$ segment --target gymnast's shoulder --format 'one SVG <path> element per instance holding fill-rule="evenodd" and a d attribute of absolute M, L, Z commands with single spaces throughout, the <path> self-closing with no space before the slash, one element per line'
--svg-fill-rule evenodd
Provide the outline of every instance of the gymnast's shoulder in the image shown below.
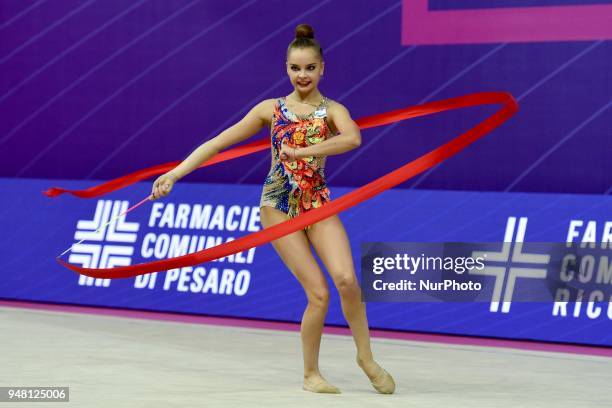
<path fill-rule="evenodd" d="M 327 99 L 327 112 L 328 116 L 333 120 L 334 117 L 345 119 L 351 117 L 350 113 L 347 107 L 341 103 L 329 98 L 325 98 Z"/>
<path fill-rule="evenodd" d="M 270 117 L 273 113 L 275 105 L 277 102 L 278 98 L 271 98 L 269 99 L 265 99 L 261 101 L 253 107 L 253 110 L 257 112 L 261 117 L 266 119 Z"/>
<path fill-rule="evenodd" d="M 359 127 L 352 118 L 348 109 L 342 104 L 328 98 L 327 119 L 333 134 L 343 133 L 349 131 L 355 134 L 355 139 L 360 141 L 360 136 Z"/>

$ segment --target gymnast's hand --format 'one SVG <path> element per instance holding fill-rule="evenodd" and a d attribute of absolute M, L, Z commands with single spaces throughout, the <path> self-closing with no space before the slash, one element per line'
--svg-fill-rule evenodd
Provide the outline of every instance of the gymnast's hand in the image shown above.
<path fill-rule="evenodd" d="M 296 153 L 296 148 L 289 146 L 284 141 L 281 145 L 281 148 L 279 153 L 279 157 L 281 161 L 293 161 L 297 160 Z"/>
<path fill-rule="evenodd" d="M 149 197 L 150 200 L 154 200 L 158 198 L 167 196 L 171 191 L 173 186 L 178 179 L 171 171 L 160 176 L 154 181 L 151 194 Z"/>

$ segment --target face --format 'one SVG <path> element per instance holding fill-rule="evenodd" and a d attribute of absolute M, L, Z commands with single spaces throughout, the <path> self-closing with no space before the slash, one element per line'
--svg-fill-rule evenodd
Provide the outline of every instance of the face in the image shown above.
<path fill-rule="evenodd" d="M 290 80 L 297 92 L 304 93 L 308 93 L 316 88 L 324 70 L 324 64 L 314 49 L 311 47 L 302 49 L 292 49 L 289 54 L 287 61 L 287 70 Z"/>

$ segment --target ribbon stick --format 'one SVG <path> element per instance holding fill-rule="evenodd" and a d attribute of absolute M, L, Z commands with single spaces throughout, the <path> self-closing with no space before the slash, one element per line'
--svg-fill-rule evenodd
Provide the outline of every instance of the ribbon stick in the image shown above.
<path fill-rule="evenodd" d="M 196 265 L 250 249 L 256 246 L 262 245 L 343 211 L 403 182 L 437 165 L 465 148 L 505 122 L 518 111 L 518 104 L 510 93 L 502 92 L 487 92 L 467 95 L 396 110 L 359 119 L 356 121 L 361 129 L 385 125 L 408 119 L 454 109 L 484 105 L 497 104 L 501 105 L 499 110 L 461 135 L 393 171 L 322 206 L 285 221 L 262 230 L 219 245 L 193 253 L 172 258 L 134 265 L 103 269 L 99 268 L 84 268 L 67 263 L 57 258 L 59 263 L 77 273 L 96 278 L 114 279 L 131 277 L 170 269 Z M 51 197 L 66 193 L 85 198 L 97 197 L 122 188 L 156 174 L 163 173 L 172 168 L 180 162 L 174 162 L 142 170 L 85 190 L 76 191 L 57 188 L 51 189 L 44 193 Z M 260 140 L 219 154 L 199 167 L 203 167 L 250 154 L 270 147 L 270 140 Z"/>
<path fill-rule="evenodd" d="M 122 213 L 118 215 L 99 227 L 94 233 L 98 232 L 103 228 L 107 226 L 113 222 L 114 221 L 120 218 L 141 205 L 143 203 L 151 198 L 151 196 L 149 195 L 141 201 L 128 209 Z M 73 249 L 73 247 L 79 244 L 85 240 L 87 238 L 84 238 L 78 242 L 74 244 L 59 255 L 58 258 L 62 256 L 66 253 Z"/>

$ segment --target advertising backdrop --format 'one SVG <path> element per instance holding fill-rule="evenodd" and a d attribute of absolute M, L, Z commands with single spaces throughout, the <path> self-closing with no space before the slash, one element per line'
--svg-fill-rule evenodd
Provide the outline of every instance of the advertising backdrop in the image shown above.
<path fill-rule="evenodd" d="M 51 200 L 39 194 L 49 186 L 49 180 L 18 180 L 2 179 L 1 188 L 15 192 L 12 197 L 0 197 L 2 224 L 12 234 L 4 235 L 0 243 L 3 277 L 0 287 L 1 298 L 278 320 L 300 322 L 306 302 L 302 288 L 269 244 L 201 265 L 131 278 L 109 280 L 95 279 L 76 274 L 55 262 L 55 258 L 73 243 L 85 239 L 61 259 L 89 268 L 105 268 L 142 263 L 191 253 L 261 229 L 257 204 L 262 187 L 219 184 L 177 184 L 171 198 L 146 203 L 95 234 L 98 228 L 146 195 L 151 187 L 146 183 L 139 183 L 106 199 L 83 200 L 67 196 Z M 418 242 L 487 242 L 493 250 L 489 253 L 501 252 L 503 242 L 581 242 L 606 240 L 612 246 L 612 196 L 436 191 L 432 190 L 390 190 L 340 214 L 351 242 L 356 273 L 360 275 L 361 244 L 376 241 Z M 590 293 L 586 293 L 582 303 L 573 298 L 558 304 L 540 298 L 537 303 L 512 302 L 512 293 L 499 306 L 492 301 L 367 303 L 369 324 L 375 328 L 612 345 L 612 309 L 609 293 L 612 282 L 612 255 L 595 259 L 597 271 L 603 264 L 608 298 L 588 303 Z M 332 294 L 327 324 L 346 325 L 334 285 L 325 274 Z M 507 264 L 499 278 L 502 285 L 507 286 L 511 267 L 520 267 L 526 262 L 507 256 Z M 532 279 L 515 280 L 515 291 L 532 287 Z M 84 188 L 89 182 L 60 180 L 68 188 Z M 350 189 L 338 187 L 331 190 L 333 199 L 347 193 Z M 539 265 L 552 276 L 557 272 L 552 265 Z"/>

